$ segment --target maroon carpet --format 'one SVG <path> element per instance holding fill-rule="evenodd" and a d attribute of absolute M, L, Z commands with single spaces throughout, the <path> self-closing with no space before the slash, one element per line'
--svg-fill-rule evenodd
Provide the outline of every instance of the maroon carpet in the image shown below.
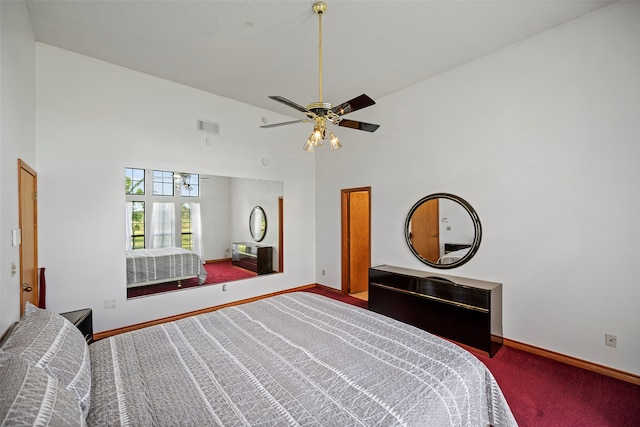
<path fill-rule="evenodd" d="M 197 277 L 190 279 L 181 281 L 180 287 L 177 281 L 137 287 L 127 289 L 127 298 L 131 298 L 163 292 L 171 291 L 210 284 L 222 283 L 256 276 L 256 273 L 237 267 L 233 266 L 230 260 L 205 264 L 204 267 L 207 272 L 207 277 L 204 285 L 199 285 Z"/>
<path fill-rule="evenodd" d="M 326 296 L 354 305 L 364 308 L 368 308 L 368 302 L 363 300 L 339 293 L 325 290 L 319 287 L 316 287 L 305 290 L 309 292 L 315 293 Z"/>
<path fill-rule="evenodd" d="M 561 426 L 602 427 L 640 427 L 640 386 L 618 380 L 508 347 L 504 347 L 492 358 L 476 355 L 489 368 L 503 391 L 515 417 L 521 427 L 557 427 Z M 308 291 L 316 293 L 366 308 L 368 302 L 316 287 Z"/>

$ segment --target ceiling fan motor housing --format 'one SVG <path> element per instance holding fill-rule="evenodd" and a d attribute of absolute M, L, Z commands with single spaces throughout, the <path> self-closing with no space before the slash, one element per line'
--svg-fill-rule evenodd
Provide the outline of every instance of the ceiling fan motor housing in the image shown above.
<path fill-rule="evenodd" d="M 322 102 L 315 102 L 308 105 L 307 109 L 311 114 L 307 113 L 307 115 L 310 119 L 314 119 L 317 117 L 323 117 L 332 122 L 333 123 L 338 123 L 342 118 L 337 114 L 333 111 L 333 107 L 330 103 Z"/>

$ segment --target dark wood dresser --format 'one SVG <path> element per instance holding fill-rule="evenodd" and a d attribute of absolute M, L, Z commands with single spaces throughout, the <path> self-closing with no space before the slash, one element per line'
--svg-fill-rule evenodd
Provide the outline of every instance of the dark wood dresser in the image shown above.
<path fill-rule="evenodd" d="M 232 243 L 232 264 L 239 267 L 256 272 L 259 275 L 273 273 L 273 247 L 269 246 L 258 245 L 253 243 L 243 242 Z"/>
<path fill-rule="evenodd" d="M 502 323 L 502 284 L 464 278 L 385 265 L 369 268 L 369 309 L 412 325 L 437 335 L 486 352 L 493 357 L 503 344 Z"/>

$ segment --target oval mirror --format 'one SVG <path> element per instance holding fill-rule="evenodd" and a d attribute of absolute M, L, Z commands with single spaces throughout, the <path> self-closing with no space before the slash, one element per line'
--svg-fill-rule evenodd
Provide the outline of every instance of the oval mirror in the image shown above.
<path fill-rule="evenodd" d="M 257 242 L 262 241 L 266 235 L 267 223 L 266 215 L 262 207 L 256 205 L 251 212 L 249 222 L 249 226 L 251 235 L 253 239 Z"/>
<path fill-rule="evenodd" d="M 481 239 L 481 225 L 477 214 L 471 205 L 460 197 L 446 193 L 437 193 L 421 198 L 410 210 L 405 221 L 405 236 L 407 244 L 414 255 L 422 262 L 434 268 L 447 269 L 456 267 L 464 264 L 472 258 L 478 250 Z"/>

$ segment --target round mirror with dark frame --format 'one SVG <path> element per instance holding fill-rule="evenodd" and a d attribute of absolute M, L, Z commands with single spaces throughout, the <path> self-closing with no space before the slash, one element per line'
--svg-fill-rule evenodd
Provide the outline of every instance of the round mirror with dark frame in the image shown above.
<path fill-rule="evenodd" d="M 266 234 L 267 226 L 267 220 L 266 215 L 262 207 L 256 205 L 252 210 L 250 216 L 249 223 L 249 227 L 252 238 L 257 242 L 259 242 L 263 240 Z"/>
<path fill-rule="evenodd" d="M 466 263 L 474 256 L 478 249 L 481 241 L 482 233 L 480 221 L 476 212 L 470 204 L 460 197 L 447 193 L 435 193 L 422 198 L 410 209 L 405 222 L 405 239 L 412 253 L 422 262 L 432 267 L 440 269 L 448 269 L 457 267 Z"/>

